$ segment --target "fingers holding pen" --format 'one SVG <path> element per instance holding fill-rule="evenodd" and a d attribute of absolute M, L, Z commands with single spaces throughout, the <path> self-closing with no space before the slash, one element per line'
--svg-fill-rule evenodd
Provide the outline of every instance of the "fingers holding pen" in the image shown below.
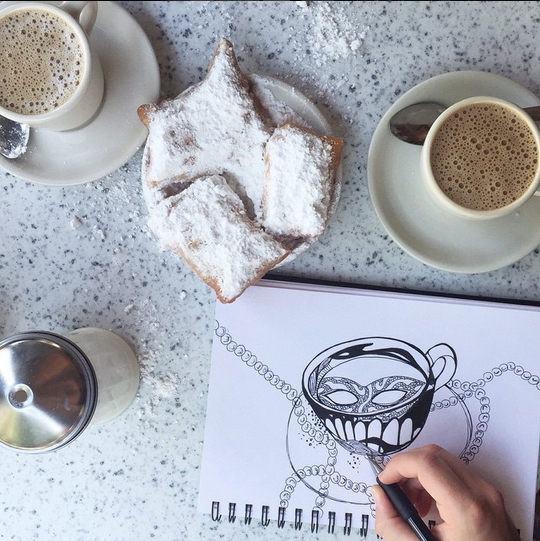
<path fill-rule="evenodd" d="M 417 479 L 408 479 L 400 483 L 400 486 L 416 509 L 421 517 L 427 515 L 431 508 L 434 500 L 431 496 L 422 486 Z"/>
<path fill-rule="evenodd" d="M 442 522 L 434 528 L 433 532 L 439 539 L 457 541 L 473 539 L 480 541 L 505 541 L 518 540 L 519 536 L 506 511 L 504 501 L 500 492 L 476 474 L 459 459 L 436 445 L 430 445 L 402 453 L 393 457 L 379 476 L 380 481 L 388 484 L 399 483 L 409 495 L 417 493 L 415 506 L 421 512 L 421 501 L 425 501 L 424 505 L 428 505 L 431 497 L 436 503 Z M 377 505 L 376 527 L 390 535 L 388 539 L 409 539 L 405 537 L 393 537 L 397 523 L 394 516 L 388 509 L 389 504 L 375 486 L 374 493 Z"/>
<path fill-rule="evenodd" d="M 377 513 L 376 511 L 375 527 L 377 534 L 387 541 L 418 541 L 417 537 L 413 532 L 410 527 L 403 519 L 395 509 L 390 501 L 379 485 L 373 485 L 371 491 L 375 502 Z"/>
<path fill-rule="evenodd" d="M 463 508 L 469 505 L 467 495 L 472 494 L 471 486 L 476 481 L 463 463 L 456 463 L 457 459 L 445 450 L 435 445 L 429 445 L 397 455 L 391 459 L 379 477 L 383 483 L 402 483 L 408 479 L 417 479 L 419 484 L 437 503 L 441 516 L 445 511 L 451 515 L 443 518 L 444 520 L 451 519 L 453 514 L 459 514 L 463 512 Z M 452 506 L 445 506 L 445 502 L 452 502 Z"/>

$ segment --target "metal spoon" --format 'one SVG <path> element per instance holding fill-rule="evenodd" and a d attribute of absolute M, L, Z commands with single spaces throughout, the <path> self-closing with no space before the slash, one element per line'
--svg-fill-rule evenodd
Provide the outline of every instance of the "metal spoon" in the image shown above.
<path fill-rule="evenodd" d="M 423 145 L 424 141 L 431 126 L 435 120 L 447 107 L 441 104 L 434 102 L 420 102 L 406 107 L 398 112 L 390 119 L 389 124 L 391 132 L 398 138 L 405 142 L 417 145 Z M 523 108 L 534 121 L 540 121 L 540 106 Z"/>
<path fill-rule="evenodd" d="M 11 159 L 17 158 L 26 151 L 28 142 L 30 129 L 27 124 L 21 124 L 4 117 L 0 116 L 0 154 L 5 157 Z"/>

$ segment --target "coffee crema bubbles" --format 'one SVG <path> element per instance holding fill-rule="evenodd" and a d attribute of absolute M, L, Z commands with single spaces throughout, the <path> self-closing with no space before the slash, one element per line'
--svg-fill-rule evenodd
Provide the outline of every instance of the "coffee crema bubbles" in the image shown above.
<path fill-rule="evenodd" d="M 33 8 L 19 10 L 0 18 L 0 40 L 2 51 L 0 58 L 0 105 L 13 112 L 26 115 L 38 115 L 54 110 L 66 102 L 73 94 L 80 84 L 83 71 L 83 51 L 79 39 L 72 29 L 63 19 L 52 13 Z"/>
<path fill-rule="evenodd" d="M 464 207 L 476 210 L 489 210 L 502 208 L 517 200 L 529 187 L 535 178 L 538 167 L 538 150 L 535 137 L 525 120 L 508 108 L 501 105 L 489 103 L 476 103 L 465 107 L 450 117 L 440 126 L 433 143 L 430 157 L 433 174 L 440 188 L 451 200 Z"/>

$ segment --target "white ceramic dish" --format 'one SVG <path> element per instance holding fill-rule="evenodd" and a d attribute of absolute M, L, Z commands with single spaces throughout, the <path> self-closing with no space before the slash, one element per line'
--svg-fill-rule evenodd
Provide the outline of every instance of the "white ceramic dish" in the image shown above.
<path fill-rule="evenodd" d="M 395 102 L 382 118 L 373 136 L 368 155 L 368 182 L 371 199 L 378 217 L 389 234 L 404 251 L 426 264 L 444 270 L 459 273 L 478 273 L 492 271 L 516 262 L 540 245 L 540 197 L 533 197 L 516 213 L 492 220 L 479 222 L 457 218 L 440 210 L 424 191 L 420 176 L 420 147 L 400 141 L 391 134 L 388 123 L 392 115 L 407 105 L 422 101 L 437 101 L 447 106 L 473 95 L 490 95 L 506 99 L 524 107 L 540 105 L 540 99 L 519 84 L 501 76 L 485 72 L 466 71 L 443 74 L 423 82 L 410 90 Z"/>
<path fill-rule="evenodd" d="M 125 10 L 112 2 L 99 2 L 98 18 L 90 39 L 100 56 L 106 81 L 105 96 L 100 110 L 91 122 L 81 128 L 65 132 L 32 131 L 27 152 L 15 161 L 0 157 L 0 167 L 11 174 L 22 179 L 51 186 L 66 186 L 79 184 L 98 179 L 116 170 L 129 160 L 146 140 L 147 129 L 138 119 L 137 106 L 159 100 L 160 84 L 159 67 L 152 47 L 146 35 L 134 18 Z"/>

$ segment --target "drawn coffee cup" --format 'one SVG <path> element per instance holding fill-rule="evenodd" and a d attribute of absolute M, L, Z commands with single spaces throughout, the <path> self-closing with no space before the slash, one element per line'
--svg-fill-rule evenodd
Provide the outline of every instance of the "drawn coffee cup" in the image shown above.
<path fill-rule="evenodd" d="M 42 2 L 1 2 L 0 7 L 0 41 L 2 45 L 2 55 L 0 59 L 0 70 L 2 77 L 0 88 L 0 115 L 20 123 L 27 124 L 34 128 L 61 131 L 77 128 L 86 123 L 96 114 L 101 104 L 104 92 L 104 77 L 99 57 L 92 49 L 89 40 L 97 15 L 98 2 L 64 1 L 57 6 Z"/>
<path fill-rule="evenodd" d="M 456 356 L 454 350 L 446 344 L 439 344 L 424 352 L 412 344 L 397 339 L 382 337 L 371 337 L 353 340 L 335 345 L 321 352 L 309 364 L 303 373 L 302 384 L 304 394 L 314 412 L 329 432 L 343 447 L 352 452 L 362 454 L 391 454 L 405 449 L 417 438 L 426 422 L 435 392 L 450 381 L 456 371 Z"/>

